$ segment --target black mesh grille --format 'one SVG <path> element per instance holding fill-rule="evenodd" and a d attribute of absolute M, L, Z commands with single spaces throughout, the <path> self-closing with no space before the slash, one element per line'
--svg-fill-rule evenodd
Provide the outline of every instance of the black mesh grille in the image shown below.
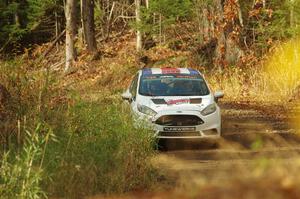
<path fill-rule="evenodd" d="M 196 116 L 192 115 L 164 115 L 166 116 L 162 116 L 155 121 L 156 124 L 166 126 L 194 126 L 199 125 L 204 123 L 202 119 Z"/>

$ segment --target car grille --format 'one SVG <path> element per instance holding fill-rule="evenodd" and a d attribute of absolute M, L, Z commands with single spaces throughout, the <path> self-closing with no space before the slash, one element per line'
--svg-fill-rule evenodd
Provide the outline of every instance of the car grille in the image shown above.
<path fill-rule="evenodd" d="M 204 123 L 202 119 L 194 115 L 164 115 L 166 116 L 162 116 L 155 121 L 156 124 L 166 126 L 193 126 L 200 125 Z"/>
<path fill-rule="evenodd" d="M 199 136 L 200 138 L 201 134 L 198 132 L 166 132 L 162 131 L 158 133 L 158 136 L 163 136 L 178 137 L 183 137 L 187 136 L 185 137 L 192 136 Z"/>

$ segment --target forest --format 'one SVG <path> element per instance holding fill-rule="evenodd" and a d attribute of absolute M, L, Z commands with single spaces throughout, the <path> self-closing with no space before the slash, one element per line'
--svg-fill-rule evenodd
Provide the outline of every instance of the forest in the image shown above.
<path fill-rule="evenodd" d="M 0 199 L 55 198 L 216 198 L 299 198 L 300 139 L 299 135 L 300 119 L 300 0 L 0 0 Z M 217 143 L 183 141 L 177 140 L 164 142 L 162 150 L 159 142 L 152 136 L 153 132 L 143 125 L 135 126 L 128 104 L 122 100 L 121 95 L 128 87 L 134 76 L 141 68 L 192 68 L 200 71 L 208 82 L 211 90 L 224 92 L 224 98 L 218 102 L 222 112 L 222 136 Z"/>

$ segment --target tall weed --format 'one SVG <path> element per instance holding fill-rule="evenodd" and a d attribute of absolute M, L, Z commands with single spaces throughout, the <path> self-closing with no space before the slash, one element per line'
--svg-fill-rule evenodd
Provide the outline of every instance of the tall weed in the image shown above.
<path fill-rule="evenodd" d="M 293 39 L 285 43 L 277 46 L 276 46 L 269 55 L 265 65 L 264 71 L 262 74 L 263 77 L 269 92 L 276 96 L 282 100 L 292 97 L 297 87 L 300 87 L 300 39 Z"/>
<path fill-rule="evenodd" d="M 48 131 L 47 135 L 41 137 L 41 125 L 38 125 L 34 132 L 26 131 L 26 141 L 23 147 L 19 150 L 11 150 L 3 154 L 0 167 L 0 194 L 1 198 L 5 198 L 9 199 L 13 198 L 28 199 L 32 199 L 45 198 L 46 196 L 45 192 L 41 189 L 41 183 L 43 180 L 45 174 L 42 165 L 44 154 L 44 150 L 47 144 L 48 140 L 52 133 L 51 131 Z"/>

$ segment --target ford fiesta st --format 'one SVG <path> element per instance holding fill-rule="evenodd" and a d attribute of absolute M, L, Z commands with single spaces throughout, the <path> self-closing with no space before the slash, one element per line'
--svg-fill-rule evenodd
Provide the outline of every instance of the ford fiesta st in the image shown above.
<path fill-rule="evenodd" d="M 223 92 L 212 93 L 203 76 L 199 71 L 185 68 L 147 68 L 139 71 L 135 76 L 126 92 L 122 94 L 122 98 L 129 102 L 136 118 L 136 122 L 143 125 L 145 121 L 154 131 L 154 136 L 158 138 L 217 138 L 221 136 L 221 118 L 220 109 L 217 103 L 218 99 L 223 97 Z"/>

